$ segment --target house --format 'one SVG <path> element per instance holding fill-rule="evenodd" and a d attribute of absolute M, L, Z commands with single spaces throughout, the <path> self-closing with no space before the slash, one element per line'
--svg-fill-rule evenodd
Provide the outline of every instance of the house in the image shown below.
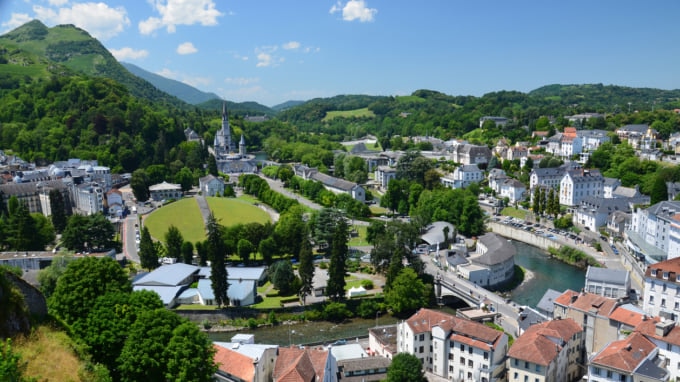
<path fill-rule="evenodd" d="M 536 306 L 536 310 L 541 314 L 547 317 L 553 318 L 554 306 L 554 300 L 559 297 L 563 293 L 553 289 L 548 289 L 541 298 Z"/>
<path fill-rule="evenodd" d="M 225 183 L 223 179 L 216 177 L 212 175 L 207 175 L 207 176 L 199 178 L 199 189 L 203 196 L 220 196 L 224 194 L 225 187 Z"/>
<path fill-rule="evenodd" d="M 616 133 L 618 137 L 622 140 L 644 136 L 650 129 L 650 126 L 646 124 L 629 124 L 616 129 Z M 657 130 L 652 129 L 651 133 L 655 135 L 659 133 L 655 131 Z"/>
<path fill-rule="evenodd" d="M 626 232 L 626 244 L 628 248 L 633 254 L 639 258 L 649 258 L 648 262 L 662 261 L 680 255 L 677 251 L 671 252 L 671 247 L 676 248 L 680 243 L 675 235 L 670 234 L 680 222 L 680 217 L 676 217 L 680 212 L 680 201 L 662 201 L 647 208 L 636 207 L 631 215 L 631 222 L 629 228 Z"/>
<path fill-rule="evenodd" d="M 199 268 L 195 266 L 181 263 L 161 266 L 133 281 L 133 290 L 149 290 L 157 293 L 166 307 L 171 308 L 178 304 L 177 297 L 192 283 L 197 280 L 198 276 Z"/>
<path fill-rule="evenodd" d="M 387 190 L 389 183 L 392 179 L 396 179 L 396 169 L 392 167 L 386 166 L 376 166 L 374 173 L 374 178 L 378 185 L 382 190 Z"/>
<path fill-rule="evenodd" d="M 644 278 L 643 307 L 644 311 L 652 316 L 658 316 L 668 320 L 679 321 L 680 301 L 680 256 L 674 258 L 649 265 L 646 270 Z"/>
<path fill-rule="evenodd" d="M 504 170 L 494 168 L 489 171 L 488 180 L 489 187 L 498 194 L 501 189 L 501 185 L 508 177 Z"/>
<path fill-rule="evenodd" d="M 508 352 L 507 368 L 509 381 L 538 380 L 548 382 L 577 381 L 584 374 L 581 368 L 584 358 L 584 337 L 583 328 L 571 318 L 548 321 L 531 326 L 515 340 Z"/>
<path fill-rule="evenodd" d="M 561 205 L 572 206 L 577 206 L 586 196 L 602 197 L 603 191 L 603 183 L 604 179 L 599 170 L 596 169 L 586 170 L 582 168 L 574 168 L 566 171 L 560 182 L 559 199 Z"/>
<path fill-rule="evenodd" d="M 571 318 L 582 325 L 585 333 L 585 347 L 587 355 L 599 351 L 612 341 L 618 339 L 621 331 L 631 331 L 642 321 L 644 314 L 636 307 L 618 300 L 583 291 L 579 293 L 571 290 L 567 290 L 554 300 L 554 318 Z"/>
<path fill-rule="evenodd" d="M 353 199 L 364 202 L 366 197 L 366 193 L 364 188 L 356 183 L 342 179 L 333 177 L 329 175 L 321 173 L 316 168 L 312 168 L 302 165 L 293 166 L 294 174 L 301 177 L 306 180 L 314 180 L 320 182 L 324 187 L 326 189 L 336 194 L 344 193 L 350 195 Z"/>
<path fill-rule="evenodd" d="M 596 232 L 601 227 L 606 225 L 611 215 L 615 212 L 619 211 L 630 214 L 631 210 L 630 204 L 635 202 L 635 199 L 623 198 L 604 199 L 600 197 L 592 196 L 587 196 L 581 200 L 580 204 L 573 211 L 573 215 L 572 220 L 574 224 L 582 225 L 586 229 Z"/>
<path fill-rule="evenodd" d="M 671 151 L 675 154 L 680 154 L 680 133 L 676 132 L 676 133 L 671 134 L 666 142 L 665 147 L 666 150 Z"/>
<path fill-rule="evenodd" d="M 485 121 L 490 121 L 494 122 L 497 127 L 504 127 L 509 122 L 508 118 L 497 116 L 484 116 L 479 119 L 479 127 L 482 128 Z"/>
<path fill-rule="evenodd" d="M 360 381 L 363 382 L 382 381 L 386 379 L 388 367 L 391 365 L 391 359 L 383 357 L 362 357 L 360 358 L 337 360 L 338 376 L 338 381 L 356 382 Z"/>
<path fill-rule="evenodd" d="M 576 133 L 582 140 L 582 147 L 583 151 L 590 152 L 595 150 L 604 143 L 611 141 L 607 131 L 603 130 L 594 129 L 592 130 L 577 130 Z"/>
<path fill-rule="evenodd" d="M 277 356 L 279 349 L 277 345 L 266 345 L 250 343 L 230 342 L 214 342 L 213 345 L 215 349 L 214 361 L 218 365 L 218 369 L 214 376 L 217 381 L 240 382 L 266 382 L 271 381 Z"/>
<path fill-rule="evenodd" d="M 638 332 L 634 332 L 629 336 L 621 340 L 613 341 L 589 359 L 587 380 L 595 382 L 636 381 L 669 381 L 669 374 L 659 357 L 659 350 L 654 343 Z"/>
<path fill-rule="evenodd" d="M 666 183 L 667 187 L 668 199 L 670 201 L 675 200 L 675 199 L 680 193 L 680 182 L 668 182 Z"/>
<path fill-rule="evenodd" d="M 569 122 L 574 124 L 577 125 L 582 126 L 584 122 L 592 118 L 602 118 L 606 117 L 603 114 L 591 112 L 576 114 L 569 116 L 565 116 L 565 117 Z"/>
<path fill-rule="evenodd" d="M 500 197 L 507 197 L 511 203 L 519 202 L 523 199 L 525 194 L 526 188 L 523 183 L 515 179 L 507 178 L 500 186 Z"/>
<path fill-rule="evenodd" d="M 586 273 L 585 284 L 584 291 L 590 293 L 616 299 L 621 298 L 628 298 L 631 285 L 631 280 L 629 271 L 588 266 Z"/>
<path fill-rule="evenodd" d="M 82 214 L 87 215 L 91 215 L 103 212 L 104 204 L 104 189 L 95 183 L 85 183 L 74 186 L 74 192 L 76 209 Z"/>
<path fill-rule="evenodd" d="M 122 192 L 117 189 L 110 189 L 106 194 L 106 204 L 108 207 L 108 211 L 109 215 L 121 218 L 124 208 L 124 203 L 123 199 Z"/>
<path fill-rule="evenodd" d="M 182 189 L 180 184 L 173 184 L 163 181 L 162 183 L 153 185 L 149 187 L 150 199 L 155 201 L 172 200 L 177 200 L 182 198 L 183 194 Z"/>
<path fill-rule="evenodd" d="M 533 191 L 536 186 L 545 186 L 550 188 L 557 189 L 560 187 L 560 183 L 566 172 L 569 170 L 580 168 L 580 165 L 574 162 L 567 162 L 560 166 L 553 168 L 533 168 L 530 174 L 530 190 Z"/>
<path fill-rule="evenodd" d="M 603 197 L 606 198 L 614 198 L 614 190 L 620 186 L 621 182 L 618 178 L 603 177 Z"/>
<path fill-rule="evenodd" d="M 475 163 L 470 165 L 462 165 L 456 168 L 451 176 L 445 176 L 440 178 L 440 182 L 445 186 L 451 188 L 465 188 L 474 182 L 475 183 L 480 183 L 483 179 L 483 173 Z"/>
<path fill-rule="evenodd" d="M 367 350 L 370 356 L 379 356 L 391 359 L 397 354 L 397 325 L 388 325 L 374 328 L 369 328 L 369 347 Z"/>
<path fill-rule="evenodd" d="M 670 380 L 678 380 L 680 377 L 680 367 L 673 367 L 670 365 L 680 365 L 680 328 L 675 321 L 669 320 L 665 320 L 659 317 L 646 318 L 635 328 L 635 331 L 640 333 L 653 343 L 659 350 L 660 357 L 665 359 L 666 368 L 670 375 Z"/>
<path fill-rule="evenodd" d="M 337 381 L 337 362 L 333 355 L 330 351 L 324 349 L 285 347 L 281 347 L 274 368 L 272 381 L 277 382 L 333 382 Z"/>
<path fill-rule="evenodd" d="M 515 247 L 507 244 L 507 242 L 499 236 L 493 233 L 486 233 L 478 238 L 476 252 L 470 255 L 467 264 L 457 266 L 457 272 L 461 277 L 481 286 L 495 286 L 511 280 L 514 275 L 514 256 L 516 252 Z"/>
<path fill-rule="evenodd" d="M 441 378 L 491 382 L 504 380 L 505 370 L 505 360 L 508 344 L 508 338 L 506 334 L 476 322 L 463 319 L 438 311 L 422 308 L 407 320 L 398 324 L 397 335 L 397 352 L 405 352 L 414 355 L 421 360 L 424 369 Z"/>
<path fill-rule="evenodd" d="M 449 148 L 451 155 L 451 160 L 456 163 L 459 163 L 463 165 L 473 165 L 471 164 L 479 165 L 488 163 L 492 155 L 491 150 L 486 146 L 474 145 L 467 143 L 457 143 Z"/>
<path fill-rule="evenodd" d="M 422 241 L 428 245 L 428 252 L 439 250 L 439 247 L 445 248 L 449 242 L 455 242 L 456 228 L 450 223 L 442 221 L 436 221 L 423 228 L 424 233 L 420 237 Z"/>
<path fill-rule="evenodd" d="M 188 142 L 197 142 L 202 143 L 202 139 L 201 138 L 196 131 L 191 128 L 187 127 L 184 131 L 185 137 Z"/>
<path fill-rule="evenodd" d="M 614 211 L 609 217 L 607 221 L 606 231 L 614 238 L 622 238 L 626 228 L 630 225 L 631 219 L 631 214 L 621 211 Z"/>
<path fill-rule="evenodd" d="M 582 139 L 576 133 L 576 129 L 572 127 L 565 127 L 564 132 L 562 133 L 557 133 L 548 139 L 548 143 L 546 149 L 546 151 L 558 157 L 568 159 L 575 155 L 582 153 Z"/>
<path fill-rule="evenodd" d="M 515 145 L 515 146 L 510 147 L 506 150 L 506 154 L 505 159 L 510 160 L 522 160 L 523 158 L 527 158 L 528 154 L 528 148 L 524 146 Z"/>

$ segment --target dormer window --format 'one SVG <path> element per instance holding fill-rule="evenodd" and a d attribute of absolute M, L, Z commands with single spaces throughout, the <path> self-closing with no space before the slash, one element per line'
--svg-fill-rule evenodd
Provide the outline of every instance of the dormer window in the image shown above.
<path fill-rule="evenodd" d="M 663 279 L 667 280 L 669 275 L 669 273 L 667 272 L 663 272 L 662 277 Z"/>
<path fill-rule="evenodd" d="M 652 269 L 651 272 L 651 276 L 656 277 L 657 275 L 657 271 L 656 269 Z"/>

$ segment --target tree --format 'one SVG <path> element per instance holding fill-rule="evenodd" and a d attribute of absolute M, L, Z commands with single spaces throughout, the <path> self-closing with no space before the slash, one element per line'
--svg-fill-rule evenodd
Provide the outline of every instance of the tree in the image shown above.
<path fill-rule="evenodd" d="M 75 251 L 82 251 L 96 249 L 109 249 L 118 247 L 119 243 L 114 242 L 115 227 L 102 213 L 96 214 L 87 216 L 77 215 L 73 215 L 69 218 L 68 223 L 62 234 L 62 242 L 65 247 Z"/>
<path fill-rule="evenodd" d="M 301 284 L 300 295 L 304 305 L 306 297 L 312 293 L 314 272 L 313 254 L 311 245 L 308 240 L 303 240 L 300 251 L 298 273 L 301 280 Z"/>
<path fill-rule="evenodd" d="M 182 244 L 181 251 L 183 260 L 185 264 L 192 264 L 193 262 L 194 250 L 193 244 L 191 242 L 187 241 Z"/>
<path fill-rule="evenodd" d="M 149 178 L 146 173 L 143 169 L 137 169 L 132 173 L 130 181 L 130 186 L 133 192 L 135 199 L 141 202 L 147 201 L 149 198 L 149 191 L 148 187 L 153 183 L 150 183 Z"/>
<path fill-rule="evenodd" d="M 271 265 L 273 257 L 278 251 L 278 247 L 275 240 L 271 237 L 267 237 L 267 238 L 261 241 L 258 247 L 258 251 L 262 256 L 264 261 L 267 266 Z"/>
<path fill-rule="evenodd" d="M 208 174 L 212 175 L 216 177 L 219 175 L 216 159 L 214 155 L 210 154 L 210 155 L 207 162 L 208 166 L 207 168 Z"/>
<path fill-rule="evenodd" d="M 51 220 L 55 230 L 59 233 L 63 232 L 67 224 L 67 218 L 65 204 L 63 195 L 60 191 L 56 189 L 52 189 L 49 193 L 50 206 L 51 212 Z"/>
<path fill-rule="evenodd" d="M 226 252 L 222 232 L 222 228 L 218 223 L 212 211 L 208 218 L 206 226 L 207 232 L 206 246 L 208 258 L 211 262 L 211 275 L 210 277 L 216 305 L 219 307 L 229 305 L 228 293 L 227 295 L 229 285 L 227 280 L 228 276 L 225 263 L 225 256 Z"/>
<path fill-rule="evenodd" d="M 292 266 L 291 262 L 288 260 L 281 260 L 274 263 L 270 268 L 270 279 L 275 288 L 279 291 L 280 295 L 290 295 L 292 291 L 292 286 L 295 279 L 295 275 Z"/>
<path fill-rule="evenodd" d="M 650 204 L 653 205 L 658 203 L 662 201 L 668 201 L 668 191 L 665 179 L 662 176 L 656 175 L 653 183 L 652 188 L 650 195 Z"/>
<path fill-rule="evenodd" d="M 385 295 L 385 301 L 395 314 L 409 314 L 426 305 L 428 300 L 429 293 L 431 286 L 422 282 L 414 270 L 410 268 L 405 268 L 400 271 L 398 276 L 394 280 Z"/>
<path fill-rule="evenodd" d="M 392 362 L 388 368 L 386 379 L 385 382 L 426 382 L 427 378 L 423 374 L 421 361 L 416 356 L 409 353 L 399 353 L 393 357 Z"/>
<path fill-rule="evenodd" d="M 304 211 L 302 206 L 295 206 L 290 208 L 285 212 L 281 214 L 280 218 L 276 225 L 274 232 L 274 238 L 278 246 L 278 254 L 286 254 L 295 255 L 299 253 L 300 247 L 306 228 L 303 217 Z"/>
<path fill-rule="evenodd" d="M 59 278 L 65 271 L 69 263 L 75 259 L 72 255 L 59 255 L 53 257 L 51 264 L 47 267 L 39 271 L 37 278 L 40 285 L 40 290 L 46 298 L 50 297 L 56 288 L 57 282 Z"/>
<path fill-rule="evenodd" d="M 346 262 L 346 258 L 348 251 L 347 243 L 348 237 L 348 231 L 347 224 L 343 218 L 336 222 L 336 227 L 330 245 L 330 262 L 328 272 L 328 280 L 326 290 L 327 296 L 334 300 L 341 300 L 345 298 L 345 290 Z"/>
<path fill-rule="evenodd" d="M 240 239 L 236 245 L 236 251 L 243 262 L 247 264 L 250 260 L 250 256 L 255 250 L 255 246 L 249 240 L 245 239 Z"/>
<path fill-rule="evenodd" d="M 140 262 L 142 267 L 149 270 L 157 268 L 159 265 L 159 259 L 157 251 L 150 234 L 148 228 L 144 226 L 141 233 L 139 248 L 139 254 Z"/>
<path fill-rule="evenodd" d="M 40 250 L 44 249 L 44 246 L 41 247 L 41 241 L 38 234 L 35 220 L 32 217 L 25 203 L 19 202 L 17 206 L 10 209 L 9 226 L 10 236 L 9 240 L 11 248 L 17 251 Z"/>
<path fill-rule="evenodd" d="M 12 340 L 9 338 L 5 338 L 0 344 L 0 380 L 4 381 L 19 382 L 23 382 L 22 372 L 24 368 L 21 361 L 21 356 L 12 349 Z"/>
<path fill-rule="evenodd" d="M 393 251 L 391 260 L 387 269 L 386 274 L 385 291 L 389 291 L 393 283 L 399 275 L 402 269 L 404 268 L 403 263 L 403 253 L 398 249 L 393 250 Z"/>
<path fill-rule="evenodd" d="M 184 322 L 174 329 L 170 341 L 165 349 L 164 356 L 167 367 L 165 374 L 165 381 L 183 382 L 184 381 L 213 381 L 213 375 L 217 370 L 217 366 L 214 361 L 214 355 L 215 351 L 212 343 L 204 333 L 200 331 L 196 324 L 189 322 Z"/>
<path fill-rule="evenodd" d="M 72 324 L 79 320 L 86 319 L 97 297 L 101 296 L 109 292 L 131 292 L 131 286 L 126 273 L 116 261 L 108 257 L 99 258 L 91 257 L 85 257 L 69 263 L 65 271 L 58 280 L 53 294 L 48 300 L 48 306 L 51 313 L 62 319 L 68 324 Z"/>
<path fill-rule="evenodd" d="M 179 229 L 175 226 L 171 224 L 165 234 L 165 244 L 167 253 L 167 257 L 176 259 L 180 259 L 182 256 L 182 247 L 184 240 L 182 235 Z"/>
<path fill-rule="evenodd" d="M 180 171 L 175 174 L 175 182 L 181 185 L 182 192 L 190 191 L 194 183 L 194 179 L 192 171 L 187 167 L 183 167 Z"/>
<path fill-rule="evenodd" d="M 195 243 L 195 245 L 196 253 L 199 259 L 199 265 L 202 266 L 206 266 L 208 260 L 207 245 L 206 241 L 200 241 Z"/>

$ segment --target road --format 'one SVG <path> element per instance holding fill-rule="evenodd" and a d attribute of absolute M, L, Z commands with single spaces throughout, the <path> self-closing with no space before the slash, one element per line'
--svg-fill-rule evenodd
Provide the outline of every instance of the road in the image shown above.
<path fill-rule="evenodd" d="M 126 258 L 134 262 L 139 263 L 140 261 L 138 254 L 137 248 L 136 237 L 136 233 L 139 232 L 135 224 L 138 224 L 138 216 L 136 213 L 132 213 L 127 216 L 123 222 L 123 251 Z"/>

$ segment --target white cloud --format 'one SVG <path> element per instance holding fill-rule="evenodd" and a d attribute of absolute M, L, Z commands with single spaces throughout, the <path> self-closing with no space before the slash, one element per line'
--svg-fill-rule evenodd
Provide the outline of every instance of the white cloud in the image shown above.
<path fill-rule="evenodd" d="M 190 42 L 187 42 L 180 44 L 177 48 L 176 52 L 181 55 L 185 55 L 192 54 L 198 52 L 197 48 Z"/>
<path fill-rule="evenodd" d="M 299 42 L 295 41 L 289 41 L 291 42 L 284 43 L 282 46 L 283 49 L 288 50 L 295 50 L 299 48 L 300 48 L 301 44 Z"/>
<path fill-rule="evenodd" d="M 267 67 L 271 65 L 273 60 L 273 59 L 272 55 L 267 53 L 262 52 L 257 55 L 257 57 L 258 61 L 256 65 L 258 67 Z"/>
<path fill-rule="evenodd" d="M 68 3 L 68 0 L 48 0 L 48 3 L 53 6 L 58 6 L 56 7 L 62 6 Z"/>
<path fill-rule="evenodd" d="M 9 21 L 2 23 L 3 30 L 1 33 L 3 34 L 8 31 L 16 28 L 34 19 L 27 14 L 21 13 L 12 13 Z"/>
<path fill-rule="evenodd" d="M 370 22 L 374 20 L 374 16 L 379 11 L 375 8 L 369 8 L 364 0 L 350 0 L 343 5 L 341 1 L 339 1 L 331 7 L 329 12 L 333 14 L 341 11 L 343 20 L 350 21 L 358 20 L 361 22 Z"/>
<path fill-rule="evenodd" d="M 130 20 L 127 16 L 127 11 L 122 7 L 117 7 L 113 8 L 104 3 L 77 3 L 67 7 L 54 9 L 36 5 L 32 7 L 35 14 L 35 18 L 39 19 L 48 24 L 72 24 L 80 28 L 85 30 L 94 37 L 101 40 L 105 40 L 115 36 L 122 32 L 126 27 L 130 25 Z"/>
<path fill-rule="evenodd" d="M 205 26 L 213 26 L 218 24 L 217 18 L 224 15 L 224 14 L 217 10 L 213 0 L 154 0 L 151 5 L 160 17 L 151 17 L 138 23 L 139 31 L 143 34 L 149 34 L 162 27 L 165 27 L 168 33 L 175 33 L 177 25 L 190 25 L 199 24 Z"/>
<path fill-rule="evenodd" d="M 182 82 L 189 85 L 196 87 L 205 87 L 213 83 L 212 79 L 206 77 L 196 76 L 192 76 L 187 74 L 174 71 L 168 68 L 164 68 L 159 71 L 155 73 L 159 75 L 171 79 Z"/>
<path fill-rule="evenodd" d="M 227 77 L 229 78 L 225 78 L 224 82 L 227 84 L 238 86 L 246 86 L 252 84 L 257 83 L 261 80 L 259 78 L 255 78 L 235 77 L 237 78 Z"/>
<path fill-rule="evenodd" d="M 129 59 L 139 59 L 144 58 L 148 56 L 148 51 L 143 49 L 139 50 L 134 49 L 129 47 L 124 47 L 120 49 L 110 49 L 111 54 L 118 60 L 121 61 Z"/>
<path fill-rule="evenodd" d="M 276 66 L 281 63 L 285 61 L 285 59 L 274 54 L 278 50 L 278 46 L 263 46 L 256 49 L 255 50 L 257 61 L 256 67 L 263 67 Z"/>

